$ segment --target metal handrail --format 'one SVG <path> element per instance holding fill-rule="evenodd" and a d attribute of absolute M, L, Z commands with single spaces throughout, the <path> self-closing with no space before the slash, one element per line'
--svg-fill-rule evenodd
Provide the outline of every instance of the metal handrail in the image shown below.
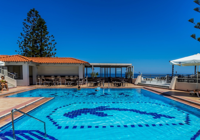
<path fill-rule="evenodd" d="M 11 112 L 12 121 L 13 135 L 13 139 L 16 139 L 14 125 L 14 116 L 13 115 L 14 111 L 17 111 L 32 118 L 43 123 L 44 123 L 44 128 L 45 136 L 46 138 L 46 123 L 45 122 L 34 117 L 28 114 L 17 109 L 12 109 Z"/>
<path fill-rule="evenodd" d="M 5 76 L 7 76 L 14 79 L 15 78 L 15 74 L 12 73 L 7 71 L 7 75 Z M 1 72 L 4 76 L 5 74 L 4 69 L 0 68 L 0 74 Z"/>

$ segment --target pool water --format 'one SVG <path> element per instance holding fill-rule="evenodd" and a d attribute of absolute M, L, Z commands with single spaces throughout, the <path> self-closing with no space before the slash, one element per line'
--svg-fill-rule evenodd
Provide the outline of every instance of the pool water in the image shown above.
<path fill-rule="evenodd" d="M 51 140 L 134 140 L 179 140 L 200 139 L 200 112 L 199 110 L 148 91 L 143 89 L 99 89 L 99 91 L 95 91 L 95 89 L 83 89 L 79 90 L 75 89 L 37 89 L 17 94 L 9 97 L 54 97 L 54 99 L 32 111 L 29 114 L 46 122 L 47 134 L 46 139 Z M 23 116 L 15 121 L 15 127 L 17 140 L 34 140 L 43 139 L 44 131 L 43 124 L 27 116 Z M 0 128 L 0 140 L 8 140 L 12 139 L 12 131 L 11 124 L 9 124 L 4 127 Z"/>

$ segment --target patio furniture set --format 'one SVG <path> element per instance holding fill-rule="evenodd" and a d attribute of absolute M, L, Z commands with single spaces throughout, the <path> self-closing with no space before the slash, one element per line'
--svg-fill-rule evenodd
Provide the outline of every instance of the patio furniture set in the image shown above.
<path fill-rule="evenodd" d="M 55 85 L 53 86 L 58 85 L 69 85 L 67 86 L 80 85 L 85 84 L 86 78 L 79 79 L 79 77 L 77 76 L 37 76 L 37 80 L 36 85 L 48 85 L 50 86 Z"/>
<path fill-rule="evenodd" d="M 95 77 L 97 78 L 88 78 L 87 86 L 100 86 L 104 85 L 105 81 L 110 85 L 116 87 L 124 86 L 128 84 L 128 80 L 124 78 L 106 78 L 108 79 L 104 78 L 99 78 Z"/>
<path fill-rule="evenodd" d="M 128 79 L 122 78 L 111 78 L 111 87 L 112 85 L 116 87 L 124 86 L 128 85 Z"/>

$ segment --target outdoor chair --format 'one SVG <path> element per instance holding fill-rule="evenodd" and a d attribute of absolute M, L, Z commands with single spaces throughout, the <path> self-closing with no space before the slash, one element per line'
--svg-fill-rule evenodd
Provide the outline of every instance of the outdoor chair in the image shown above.
<path fill-rule="evenodd" d="M 120 82 L 122 82 L 122 86 L 126 87 L 124 86 L 126 86 L 126 83 L 128 87 L 128 82 L 125 80 L 127 79 L 124 79 Z"/>
<path fill-rule="evenodd" d="M 195 95 L 196 94 L 199 98 L 200 96 L 199 95 L 200 91 L 198 90 L 192 90 L 194 91 L 189 91 L 190 93 L 190 95 Z M 187 91 L 188 91 L 188 90 L 187 89 Z"/>
<path fill-rule="evenodd" d="M 42 84 L 40 76 L 37 76 L 36 86 L 37 85 L 41 85 Z"/>
<path fill-rule="evenodd" d="M 113 78 L 111 78 L 111 86 L 115 86 L 115 79 Z"/>
<path fill-rule="evenodd" d="M 54 84 L 54 87 L 56 85 L 55 76 L 51 76 L 52 84 Z"/>
<path fill-rule="evenodd" d="M 97 86 L 101 86 L 102 82 L 101 78 L 99 78 L 95 80 L 97 85 Z"/>
<path fill-rule="evenodd" d="M 65 79 L 65 85 L 69 85 L 73 86 L 71 85 L 76 83 L 76 82 L 74 78 L 73 77 L 73 76 L 68 77 L 70 76 L 66 76 Z"/>
<path fill-rule="evenodd" d="M 111 85 L 116 86 L 122 86 L 123 83 L 122 82 L 123 79 L 117 78 L 112 78 L 111 83 Z"/>
<path fill-rule="evenodd" d="M 58 75 L 56 78 L 56 84 L 59 85 L 60 84 L 61 85 L 62 84 L 61 79 L 60 75 L 59 77 Z"/>
<path fill-rule="evenodd" d="M 68 85 L 70 81 L 71 81 L 69 76 L 65 76 L 65 86 L 67 83 Z"/>
<path fill-rule="evenodd" d="M 84 78 L 83 84 L 87 84 L 88 80 L 88 77 Z"/>
<path fill-rule="evenodd" d="M 47 81 L 45 77 L 43 75 L 41 78 L 42 82 L 40 83 L 44 85 L 46 84 L 49 84 L 50 82 L 51 81 Z"/>
<path fill-rule="evenodd" d="M 97 81 L 89 81 L 88 84 L 90 86 L 95 86 L 96 82 Z"/>
<path fill-rule="evenodd" d="M 94 86 L 96 83 L 96 79 L 94 78 L 91 79 L 91 77 L 88 81 L 87 86 Z"/>
<path fill-rule="evenodd" d="M 70 76 L 70 80 L 73 80 L 74 79 L 73 76 Z"/>
<path fill-rule="evenodd" d="M 65 85 L 72 85 L 70 86 L 75 85 L 77 84 L 77 83 L 76 79 L 72 76 L 65 76 Z"/>
<path fill-rule="evenodd" d="M 77 80 L 73 78 L 70 83 L 70 85 L 77 85 Z"/>
<path fill-rule="evenodd" d="M 79 79 L 75 82 L 77 82 L 77 85 L 83 85 L 84 83 L 85 78 L 80 78 L 82 79 Z"/>

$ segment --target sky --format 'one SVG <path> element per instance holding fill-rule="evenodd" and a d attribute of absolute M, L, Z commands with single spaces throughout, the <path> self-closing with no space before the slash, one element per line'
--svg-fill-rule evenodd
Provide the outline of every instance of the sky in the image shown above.
<path fill-rule="evenodd" d="M 18 49 L 17 41 L 23 27 L 22 23 L 30 9 L 35 8 L 46 22 L 50 35 L 54 35 L 56 41 L 57 57 L 72 57 L 90 62 L 91 63 L 132 63 L 135 73 L 158 74 L 170 74 L 172 70 L 172 67 L 169 63 L 170 60 L 176 59 L 198 53 L 200 53 L 200 43 L 189 36 L 194 33 L 200 37 L 200 31 L 194 28 L 192 23 L 187 22 L 189 18 L 194 18 L 195 22 L 200 21 L 200 13 L 194 11 L 193 9 L 199 6 L 191 0 L 169 0 L 165 1 L 159 0 L 89 0 L 36 0 L 32 1 L 28 0 L 0 0 L 0 55 L 14 55 Z M 177 73 L 186 74 L 194 73 L 194 67 L 183 67 L 175 66 L 175 70 Z"/>

